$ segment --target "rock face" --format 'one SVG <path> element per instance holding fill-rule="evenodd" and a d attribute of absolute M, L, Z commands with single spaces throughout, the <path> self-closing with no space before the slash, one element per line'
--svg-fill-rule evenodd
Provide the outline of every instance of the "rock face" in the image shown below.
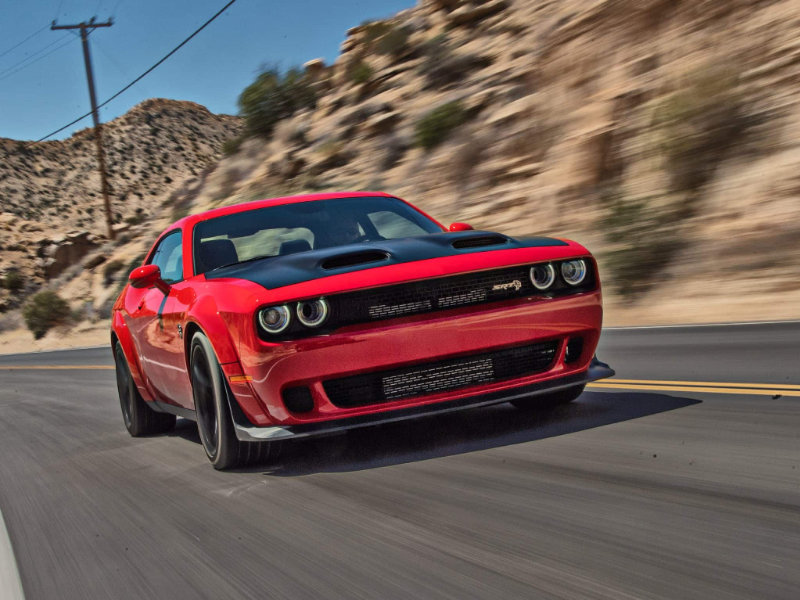
<path fill-rule="evenodd" d="M 224 115 L 213 115 L 204 107 L 194 103 L 159 99 L 152 99 L 141 103 L 122 116 L 103 125 L 103 135 L 114 220 L 118 222 L 149 214 L 186 178 L 201 171 L 220 157 L 222 143 L 241 131 L 241 118 Z M 105 220 L 96 163 L 93 130 L 89 128 L 78 132 L 67 140 L 36 143 L 28 143 L 0 138 L 0 211 L 14 214 L 27 220 L 40 222 L 61 232 L 75 227 L 102 232 Z"/>
<path fill-rule="evenodd" d="M 138 252 L 170 218 L 226 203 L 318 190 L 381 189 L 405 197 L 445 223 L 460 221 L 513 234 L 547 234 L 582 240 L 600 259 L 610 314 L 633 315 L 610 320 L 652 322 L 796 317 L 800 303 L 800 88 L 800 27 L 794 0 L 552 0 L 420 0 L 417 6 L 386 20 L 350 28 L 332 65 L 310 60 L 304 68 L 318 96 L 316 107 L 279 122 L 270 140 L 247 139 L 236 153 L 217 162 L 220 141 L 239 130 L 238 119 L 211 115 L 201 107 L 159 100 L 146 103 L 109 125 L 115 212 L 132 223 L 129 243 L 113 250 L 126 258 Z M 76 243 L 63 251 L 46 228 L 63 219 L 68 224 L 58 231 L 103 232 L 89 133 L 83 132 L 64 142 L 47 142 L 27 151 L 14 141 L 0 139 L 0 228 L 12 232 L 0 239 L 4 264 L 35 260 L 37 248 L 44 248 L 38 269 L 54 273 L 78 256 L 56 259 L 84 247 Z M 162 213 L 152 224 L 135 225 L 143 217 Z"/>
<path fill-rule="evenodd" d="M 104 242 L 106 228 L 91 128 L 77 133 L 67 140 L 31 144 L 0 138 L 0 240 L 0 276 L 9 269 L 18 270 L 33 287 L 58 276 Z M 153 99 L 141 103 L 123 116 L 104 125 L 104 143 L 107 160 L 114 228 L 117 234 L 160 213 L 173 191 L 177 191 L 186 179 L 202 173 L 220 157 L 222 143 L 238 134 L 243 126 L 239 117 L 211 114 L 205 107 L 189 102 Z"/>
<path fill-rule="evenodd" d="M 50 279 L 61 274 L 70 266 L 78 263 L 92 250 L 98 246 L 97 237 L 85 231 L 83 232 L 73 232 L 57 239 L 41 241 L 37 252 L 45 278 Z"/>
<path fill-rule="evenodd" d="M 745 264 L 752 289 L 800 302 L 796 284 L 800 270 L 800 188 L 796 185 L 800 154 L 796 148 L 800 124 L 800 45 L 800 27 L 792 0 L 709 2 L 682 0 L 563 0 L 544 2 L 501 0 L 421 0 L 417 6 L 383 22 L 363 24 L 348 31 L 339 59 L 314 77 L 329 78 L 315 109 L 287 120 L 285 131 L 303 127 L 303 140 L 277 135 L 261 149 L 257 160 L 272 167 L 241 169 L 241 159 L 232 158 L 241 176 L 226 201 L 321 189 L 384 189 L 408 198 L 445 222 L 458 220 L 514 234 L 547 233 L 582 240 L 600 257 L 610 300 L 659 307 L 667 296 L 697 308 L 696 298 L 717 298 L 721 303 L 738 295 L 737 278 Z M 417 145 L 421 121 L 432 109 L 456 102 L 465 117 L 428 151 Z M 210 198 L 201 191 L 197 208 L 208 205 Z M 217 166 L 218 174 L 227 171 L 227 159 Z M 675 319 L 698 320 L 686 311 Z M 354 79 L 354 65 L 360 65 L 361 78 Z"/>

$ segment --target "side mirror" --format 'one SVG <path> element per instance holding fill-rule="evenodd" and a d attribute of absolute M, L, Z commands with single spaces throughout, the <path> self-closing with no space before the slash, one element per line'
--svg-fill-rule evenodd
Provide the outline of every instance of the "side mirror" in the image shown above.
<path fill-rule="evenodd" d="M 137 268 L 132 271 L 129 277 L 130 284 L 136 288 L 147 288 L 155 286 L 166 294 L 171 287 L 161 278 L 161 274 L 159 266 L 154 264 L 149 264 Z"/>
<path fill-rule="evenodd" d="M 475 229 L 470 225 L 466 223 L 456 222 L 450 225 L 449 230 L 451 232 L 465 231 Z"/>

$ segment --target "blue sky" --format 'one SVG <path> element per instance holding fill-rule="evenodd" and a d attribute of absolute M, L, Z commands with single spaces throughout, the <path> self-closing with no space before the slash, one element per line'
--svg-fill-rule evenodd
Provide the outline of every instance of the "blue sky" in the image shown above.
<path fill-rule="evenodd" d="M 81 44 L 75 32 L 50 30 L 49 25 L 55 19 L 60 24 L 75 24 L 95 16 L 101 22 L 113 17 L 113 27 L 96 29 L 90 38 L 98 101 L 104 101 L 151 66 L 226 4 L 225 0 L 0 0 L 0 137 L 19 139 L 38 139 L 90 110 Z M 263 65 L 276 65 L 285 68 L 322 56 L 329 63 L 335 59 L 347 29 L 366 20 L 386 17 L 415 4 L 415 0 L 239 0 L 154 72 L 99 111 L 103 123 L 119 116 L 146 98 L 161 97 L 199 102 L 217 113 L 237 113 L 237 96 L 253 79 Z M 89 117 L 52 139 L 68 137 L 71 133 L 91 125 Z"/>

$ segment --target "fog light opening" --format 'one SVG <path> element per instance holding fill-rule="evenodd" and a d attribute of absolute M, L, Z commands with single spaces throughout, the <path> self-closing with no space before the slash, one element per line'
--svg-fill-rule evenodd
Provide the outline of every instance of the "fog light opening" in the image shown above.
<path fill-rule="evenodd" d="M 310 390 L 307 386 L 297 386 L 295 387 L 285 388 L 282 393 L 283 401 L 288 410 L 294 413 L 306 413 L 312 411 L 314 407 L 313 399 Z"/>
<path fill-rule="evenodd" d="M 579 361 L 582 354 L 584 345 L 582 337 L 574 337 L 569 339 L 566 348 L 565 356 L 564 360 L 565 364 L 570 364 Z"/>

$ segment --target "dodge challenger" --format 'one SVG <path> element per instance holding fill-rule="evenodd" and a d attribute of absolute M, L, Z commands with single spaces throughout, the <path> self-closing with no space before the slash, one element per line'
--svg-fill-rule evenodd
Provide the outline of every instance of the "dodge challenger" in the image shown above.
<path fill-rule="evenodd" d="M 614 371 L 594 357 L 603 321 L 600 281 L 594 257 L 578 242 L 544 237 L 514 238 L 456 223 L 447 228 L 405 201 L 384 193 L 354 192 L 276 198 L 219 208 L 180 219 L 161 234 L 114 304 L 110 336 L 123 421 L 132 437 L 170 431 L 179 416 L 196 421 L 202 446 L 214 468 L 224 469 L 266 459 L 285 440 L 332 434 L 354 428 L 506 402 L 522 409 L 536 409 L 574 401 L 588 382 L 613 375 Z"/>

